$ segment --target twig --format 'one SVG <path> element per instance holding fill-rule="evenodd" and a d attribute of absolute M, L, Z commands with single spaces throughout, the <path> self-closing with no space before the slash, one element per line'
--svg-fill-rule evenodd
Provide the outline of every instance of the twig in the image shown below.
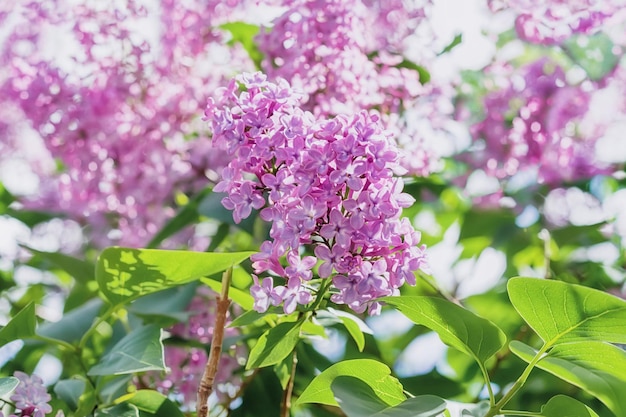
<path fill-rule="evenodd" d="M 291 399 L 293 391 L 297 364 L 298 363 L 296 349 L 294 349 L 292 355 L 292 367 L 291 374 L 284 392 L 282 404 L 281 417 L 289 417 L 290 413 L 291 405 Z"/>
<path fill-rule="evenodd" d="M 232 268 L 230 268 L 223 273 L 222 282 L 221 294 L 217 302 L 216 320 L 213 331 L 213 335 L 210 352 L 203 376 L 198 389 L 197 402 L 196 406 L 198 417 L 208 417 L 208 399 L 213 389 L 215 377 L 217 373 L 219 361 L 221 354 L 227 312 L 230 305 L 230 300 L 228 297 L 228 293 L 232 276 Z"/>

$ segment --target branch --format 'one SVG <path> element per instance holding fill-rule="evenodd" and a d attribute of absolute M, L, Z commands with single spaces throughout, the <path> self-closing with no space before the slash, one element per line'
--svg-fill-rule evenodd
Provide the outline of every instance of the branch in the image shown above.
<path fill-rule="evenodd" d="M 298 363 L 296 349 L 294 349 L 292 355 L 292 365 L 291 374 L 284 392 L 283 397 L 281 413 L 281 417 L 289 417 L 290 413 L 291 403 L 291 399 L 293 391 L 297 364 Z"/>
<path fill-rule="evenodd" d="M 198 389 L 197 402 L 196 406 L 198 417 L 208 417 L 208 399 L 213 389 L 215 377 L 217 373 L 221 353 L 227 314 L 230 303 L 228 295 L 232 273 L 232 268 L 230 268 L 223 273 L 222 282 L 221 294 L 217 302 L 216 318 L 213 333 L 210 352 L 203 376 Z"/>

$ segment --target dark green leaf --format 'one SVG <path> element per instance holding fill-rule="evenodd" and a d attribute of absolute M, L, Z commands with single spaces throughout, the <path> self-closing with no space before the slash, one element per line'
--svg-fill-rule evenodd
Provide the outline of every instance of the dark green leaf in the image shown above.
<path fill-rule="evenodd" d="M 626 332 L 623 327 L 626 322 L 626 301 L 601 291 L 577 285 L 556 281 L 531 278 L 511 278 L 507 286 L 511 301 L 515 308 L 522 317 L 545 342 L 549 346 L 559 343 L 581 339 L 591 339 L 616 343 L 626 343 Z"/>
<path fill-rule="evenodd" d="M 230 323 L 228 327 L 241 327 L 249 325 L 254 323 L 268 316 L 274 317 L 279 314 L 283 314 L 283 308 L 278 306 L 271 306 L 266 312 L 260 313 L 254 310 L 247 311 L 237 317 Z"/>
<path fill-rule="evenodd" d="M 541 409 L 541 417 L 598 417 L 598 414 L 584 404 L 570 397 L 563 395 L 557 395 L 549 400 Z"/>
<path fill-rule="evenodd" d="M 463 35 L 462 33 L 458 33 L 454 38 L 451 43 L 444 48 L 438 55 L 442 55 L 449 52 L 455 48 L 457 46 L 462 43 Z"/>
<path fill-rule="evenodd" d="M 145 319 L 154 321 L 155 319 L 161 322 L 174 321 L 185 322 L 189 317 L 189 313 L 185 310 L 196 293 L 197 285 L 192 284 L 171 288 L 141 297 L 129 305 L 128 311 Z"/>
<path fill-rule="evenodd" d="M 420 396 L 407 399 L 398 405 L 390 408 L 386 403 L 379 398 L 370 386 L 358 378 L 347 376 L 339 376 L 332 382 L 331 387 L 336 400 L 342 410 L 349 417 L 432 417 L 440 415 L 445 409 L 446 405 L 445 401 L 438 397 L 429 395 Z"/>
<path fill-rule="evenodd" d="M 287 322 L 281 323 L 263 333 L 251 350 L 248 361 L 246 365 L 246 369 L 258 368 L 277 364 L 287 357 L 293 350 L 300 339 L 300 330 L 302 326 L 302 320 L 294 322 Z"/>
<path fill-rule="evenodd" d="M 163 347 L 161 339 L 161 329 L 154 325 L 148 325 L 134 330 L 125 336 L 104 356 L 100 362 L 94 366 L 88 371 L 88 375 L 96 376 L 103 375 L 117 375 L 154 370 L 165 370 Z"/>
<path fill-rule="evenodd" d="M 27 250 L 41 258 L 46 260 L 67 273 L 78 281 L 84 284 L 95 278 L 95 267 L 92 263 L 82 260 L 57 252 L 47 252 L 41 251 L 22 245 Z"/>
<path fill-rule="evenodd" d="M 371 387 L 376 396 L 389 406 L 394 406 L 403 402 L 406 398 L 403 392 L 402 386 L 396 378 L 391 375 L 391 370 L 384 364 L 378 361 L 369 359 L 355 359 L 340 362 L 331 366 L 315 377 L 299 397 L 296 404 L 313 403 L 317 403 L 337 406 L 338 404 L 334 397 L 331 387 L 332 382 L 338 377 L 343 376 L 348 376 L 356 378 L 362 381 Z"/>
<path fill-rule="evenodd" d="M 88 301 L 83 305 L 65 314 L 59 321 L 51 323 L 44 323 L 37 329 L 37 333 L 43 336 L 64 341 L 70 343 L 80 340 L 85 333 L 91 326 L 98 315 L 103 305 L 103 301 L 99 299 L 93 299 Z"/>
<path fill-rule="evenodd" d="M 473 357 L 478 363 L 482 364 L 503 347 L 506 341 L 506 337 L 502 331 L 491 322 L 478 316 L 466 309 L 448 301 L 440 298 L 421 296 L 401 296 L 397 297 L 385 297 L 380 300 L 395 307 L 415 323 L 423 325 L 436 332 L 444 343 L 461 351 Z"/>
<path fill-rule="evenodd" d="M 111 247 L 104 250 L 99 257 L 96 269 L 96 279 L 103 294 L 112 304 L 117 305 L 130 302 L 138 297 L 176 286 L 188 283 L 203 277 L 221 272 L 235 265 L 248 258 L 254 252 L 214 253 L 144 249 L 138 249 Z"/>
<path fill-rule="evenodd" d="M 35 336 L 36 323 L 35 308 L 34 303 L 30 303 L 13 317 L 0 331 L 0 347 L 15 340 L 30 338 Z"/>

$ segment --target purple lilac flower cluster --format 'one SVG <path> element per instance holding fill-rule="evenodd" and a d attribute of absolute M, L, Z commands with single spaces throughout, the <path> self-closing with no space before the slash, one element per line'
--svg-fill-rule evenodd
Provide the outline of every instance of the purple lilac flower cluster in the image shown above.
<path fill-rule="evenodd" d="M 19 417 L 43 417 L 52 411 L 52 407 L 48 403 L 52 400 L 43 384 L 43 380 L 39 376 L 35 375 L 30 376 L 17 370 L 13 375 L 20 381 L 10 398 L 15 405 L 16 411 L 19 411 Z M 7 417 L 16 417 L 13 413 Z M 0 417 L 3 417 L 3 413 L 0 410 Z"/>
<path fill-rule="evenodd" d="M 224 34 L 214 27 L 227 19 L 231 6 L 221 1 L 162 1 L 158 15 L 154 11 L 155 5 L 139 0 L 124 2 L 123 8 L 118 2 L 93 0 L 47 2 L 18 0 L 10 11 L 14 26 L 0 50 L 0 107 L 12 111 L 12 119 L 25 120 L 31 127 L 30 137 L 40 138 L 49 154 L 49 164 L 28 164 L 41 178 L 39 191 L 23 201 L 30 208 L 58 211 L 91 227 L 94 245 L 101 246 L 112 245 L 143 246 L 175 212 L 172 207 L 175 194 L 192 192 L 206 184 L 206 172 L 222 167 L 223 155 L 212 148 L 198 117 L 209 93 L 232 71 L 252 69 L 252 62 L 242 48 L 227 46 Z M 38 143 L 23 139 L 23 133 L 12 131 L 0 120 L 0 148 L 4 154 L 14 155 Z M 61 54 L 49 55 L 48 37 L 58 37 L 71 45 Z M 147 24 L 160 25 L 163 33 L 157 42 L 138 29 Z M 190 135 L 199 136 L 195 141 L 188 140 Z"/>
<path fill-rule="evenodd" d="M 317 274 L 322 279 L 332 279 L 333 288 L 332 302 L 349 305 L 354 311 L 376 313 L 380 307 L 377 298 L 393 294 L 403 283 L 415 284 L 414 271 L 425 266 L 424 247 L 418 246 L 420 238 L 408 219 L 401 217 L 402 208 L 410 206 L 415 199 L 402 192 L 404 182 L 392 175 L 402 169 L 397 165 L 398 154 L 376 116 L 362 112 L 352 117 L 341 115 L 331 119 L 317 118 L 299 108 L 300 100 L 286 81 L 268 82 L 264 73 L 242 74 L 217 92 L 215 99 L 210 100 L 206 112 L 216 144 L 227 149 L 232 158 L 215 190 L 229 194 L 221 202 L 232 211 L 236 223 L 248 217 L 253 209 L 260 210 L 260 218 L 271 223 L 270 240 L 263 242 L 260 252 L 252 257 L 255 274 L 267 273 L 284 278 L 284 285 L 275 286 L 272 277 L 254 278 L 255 282 L 251 289 L 257 311 L 263 312 L 271 305 L 283 304 L 285 313 L 292 313 L 298 304 L 305 305 L 314 300 L 313 267 L 320 262 Z M 304 248 L 312 248 L 315 256 L 302 256 Z"/>
<path fill-rule="evenodd" d="M 522 171 L 535 171 L 540 183 L 553 183 L 583 179 L 605 172 L 608 166 L 594 158 L 597 135 L 580 135 L 579 127 L 588 111 L 590 99 L 595 86 L 588 82 L 580 85 L 568 85 L 563 68 L 547 59 L 543 58 L 515 71 L 507 67 L 491 67 L 494 82 L 498 87 L 488 94 L 484 101 L 486 115 L 484 120 L 472 127 L 475 140 L 484 141 L 482 149 L 471 153 L 470 158 L 473 165 L 500 179 L 508 178 Z"/>
<path fill-rule="evenodd" d="M 158 390 L 165 394 L 171 394 L 175 398 L 179 399 L 182 405 L 191 410 L 195 408 L 198 387 L 206 366 L 208 356 L 205 348 L 193 347 L 183 347 L 175 345 L 166 345 L 164 350 L 166 366 L 170 369 L 165 375 L 154 373 L 150 375 L 154 380 Z M 190 315 L 187 321 L 179 323 L 168 330 L 171 335 L 175 337 L 209 346 L 213 337 L 213 327 L 215 323 L 216 304 L 217 294 L 206 287 L 200 287 L 187 309 Z M 228 404 L 234 396 L 242 382 L 240 376 L 235 372 L 245 360 L 245 346 L 238 345 L 227 351 L 223 352 L 215 379 L 213 394 L 217 403 L 222 404 Z M 226 327 L 224 337 L 236 337 L 239 333 L 238 328 Z"/>
<path fill-rule="evenodd" d="M 597 31 L 610 20 L 614 21 L 626 18 L 625 10 L 626 0 L 554 0 L 538 2 L 531 0 L 489 0 L 489 6 L 494 11 L 512 9 L 516 12 L 515 28 L 518 35 L 521 39 L 534 43 L 547 44 L 557 44 L 575 34 L 589 34 Z"/>

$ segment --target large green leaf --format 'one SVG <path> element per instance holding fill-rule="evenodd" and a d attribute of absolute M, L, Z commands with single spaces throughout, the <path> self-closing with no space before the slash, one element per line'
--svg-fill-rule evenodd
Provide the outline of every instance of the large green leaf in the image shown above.
<path fill-rule="evenodd" d="M 250 352 L 248 361 L 246 365 L 246 369 L 258 368 L 277 364 L 287 357 L 293 350 L 297 344 L 300 338 L 300 332 L 303 322 L 299 320 L 295 322 L 286 322 L 278 324 L 277 326 L 269 329 L 260 336 L 257 342 L 253 347 Z"/>
<path fill-rule="evenodd" d="M 334 397 L 331 387 L 332 382 L 338 377 L 343 376 L 347 376 L 356 378 L 362 381 L 372 388 L 373 392 L 388 406 L 394 406 L 403 402 L 406 398 L 403 392 L 403 388 L 399 381 L 391 375 L 391 370 L 384 364 L 378 361 L 369 359 L 354 359 L 340 362 L 331 366 L 315 377 L 297 400 L 296 404 L 313 403 L 317 403 L 337 406 L 338 404 Z"/>
<path fill-rule="evenodd" d="M 138 249 L 111 247 L 104 250 L 99 257 L 96 268 L 96 279 L 103 294 L 112 304 L 117 305 L 130 302 L 138 297 L 183 284 L 188 283 L 203 277 L 221 272 L 235 265 L 248 258 L 253 252 L 215 253 L 145 249 Z"/>
<path fill-rule="evenodd" d="M 43 336 L 64 341 L 70 343 L 80 340 L 81 338 L 94 322 L 100 311 L 103 305 L 103 301 L 99 298 L 95 298 L 87 301 L 81 306 L 67 313 L 58 322 L 44 323 L 37 329 L 37 333 Z"/>
<path fill-rule="evenodd" d="M 423 296 L 400 296 L 398 297 L 385 297 L 380 300 L 395 307 L 411 320 L 436 332 L 444 343 L 461 351 L 473 357 L 478 363 L 482 364 L 503 347 L 506 341 L 506 337 L 502 330 L 491 322 L 478 316 L 466 309 L 449 301 L 439 298 Z"/>
<path fill-rule="evenodd" d="M 126 403 L 131 404 L 138 408 L 139 410 L 156 417 L 184 417 L 184 415 L 176 405 L 164 395 L 154 390 L 142 389 L 124 396 L 116 400 L 116 403 Z"/>
<path fill-rule="evenodd" d="M 545 342 L 548 347 L 558 343 L 582 339 L 601 340 L 614 343 L 626 343 L 626 333 L 625 329 L 626 317 L 626 301 L 601 291 L 578 285 L 570 284 L 558 281 L 519 277 L 510 279 L 507 287 L 512 304 L 522 317 Z"/>
<path fill-rule="evenodd" d="M 34 303 L 30 303 L 12 318 L 0 331 L 0 347 L 15 340 L 24 339 L 35 336 L 36 323 L 35 308 Z"/>
<path fill-rule="evenodd" d="M 229 22 L 220 26 L 220 28 L 229 31 L 232 37 L 228 44 L 240 43 L 255 64 L 257 68 L 261 69 L 261 62 L 263 58 L 263 54 L 259 50 L 255 40 L 256 35 L 258 34 L 260 29 L 259 26 L 244 22 Z"/>
<path fill-rule="evenodd" d="M 84 284 L 94 279 L 95 267 L 92 263 L 58 252 L 49 252 L 41 251 L 22 245 L 26 249 L 35 255 L 51 263 L 57 267 L 63 270 L 78 281 Z"/>
<path fill-rule="evenodd" d="M 589 362 L 576 360 L 573 352 L 569 352 L 569 357 L 565 358 L 554 356 L 550 353 L 546 355 L 537 363 L 537 367 L 546 371 L 582 389 L 596 397 L 618 416 L 626 416 L 626 381 L 602 370 L 593 368 Z M 519 341 L 511 341 L 510 346 L 511 351 L 526 362 L 531 362 L 537 353 L 535 349 Z"/>
<path fill-rule="evenodd" d="M 445 409 L 446 405 L 445 401 L 438 397 L 431 395 L 426 395 L 410 398 L 395 406 L 391 407 L 378 397 L 372 388 L 368 384 L 357 378 L 348 376 L 339 376 L 332 382 L 331 386 L 335 399 L 344 413 L 349 417 L 432 417 L 440 415 Z"/>
<path fill-rule="evenodd" d="M 558 358 L 572 362 L 584 367 L 604 372 L 624 381 L 626 384 L 626 351 L 620 348 L 608 343 L 596 341 L 582 341 L 555 345 L 548 353 L 548 357 Z"/>
<path fill-rule="evenodd" d="M 3 377 L 5 378 L 0 378 L 0 398 L 3 398 L 8 397 L 9 394 L 12 393 L 19 383 L 18 379 L 14 377 Z"/>
<path fill-rule="evenodd" d="M 543 417 L 598 417 L 598 414 L 584 404 L 570 397 L 563 395 L 557 395 L 549 400 L 542 408 L 540 416 Z"/>
<path fill-rule="evenodd" d="M 165 370 L 163 346 L 161 338 L 161 329 L 155 325 L 148 325 L 134 330 L 125 336 L 102 358 L 100 362 L 94 366 L 88 371 L 88 375 L 96 376 L 107 375 L 119 375 L 152 370 Z"/>

